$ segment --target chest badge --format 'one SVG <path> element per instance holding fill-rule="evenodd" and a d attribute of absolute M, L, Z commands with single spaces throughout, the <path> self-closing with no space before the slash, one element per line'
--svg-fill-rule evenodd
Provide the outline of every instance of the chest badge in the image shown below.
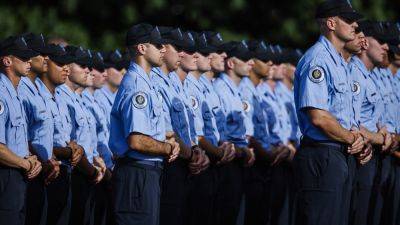
<path fill-rule="evenodd" d="M 199 106 L 199 105 L 198 101 L 196 97 L 191 95 L 190 98 L 193 109 L 197 109 Z"/>
<path fill-rule="evenodd" d="M 352 92 L 356 95 L 360 94 L 361 88 L 359 83 L 355 81 L 352 85 Z"/>
<path fill-rule="evenodd" d="M 247 113 L 250 111 L 251 107 L 249 102 L 247 101 L 242 101 L 243 106 L 243 110 Z"/>

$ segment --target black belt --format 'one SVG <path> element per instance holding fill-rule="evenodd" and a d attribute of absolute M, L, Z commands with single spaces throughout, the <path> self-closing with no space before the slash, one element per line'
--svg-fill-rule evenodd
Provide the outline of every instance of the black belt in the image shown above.
<path fill-rule="evenodd" d="M 340 142 L 335 141 L 323 140 L 316 140 L 306 136 L 303 136 L 300 142 L 302 146 L 325 146 L 343 149 L 347 149 L 348 145 Z"/>
<path fill-rule="evenodd" d="M 155 161 L 141 160 L 128 157 L 121 157 L 123 158 L 118 158 L 116 161 L 121 164 L 130 164 L 135 165 L 146 168 L 151 169 L 163 169 L 163 162 L 159 161 Z"/>

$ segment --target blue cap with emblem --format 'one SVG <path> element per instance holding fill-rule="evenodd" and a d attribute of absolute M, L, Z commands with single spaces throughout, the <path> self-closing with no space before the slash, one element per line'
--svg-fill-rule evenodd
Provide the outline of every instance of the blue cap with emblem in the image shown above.
<path fill-rule="evenodd" d="M 36 52 L 29 48 L 26 41 L 25 41 L 24 37 L 18 36 L 11 36 L 4 40 L 0 43 L 0 56 L 4 56 L 11 55 L 15 56 L 23 60 L 28 60 L 31 58 L 39 55 L 40 54 Z"/>
<path fill-rule="evenodd" d="M 166 43 L 162 38 L 159 30 L 157 26 L 153 26 L 149 24 L 145 23 L 141 23 L 133 26 L 129 29 L 126 35 L 126 44 L 127 46 L 131 46 L 143 43 L 160 44 L 164 44 Z"/>

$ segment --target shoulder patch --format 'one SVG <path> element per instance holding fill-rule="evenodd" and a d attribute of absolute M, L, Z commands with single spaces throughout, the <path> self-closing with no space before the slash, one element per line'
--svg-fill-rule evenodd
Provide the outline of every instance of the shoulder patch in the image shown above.
<path fill-rule="evenodd" d="M 361 90 L 361 87 L 359 83 L 360 82 L 354 81 L 351 88 L 352 92 L 356 95 L 360 94 Z"/>
<path fill-rule="evenodd" d="M 251 106 L 249 102 L 245 100 L 243 101 L 242 102 L 244 111 L 247 113 L 248 112 L 251 110 Z"/>
<path fill-rule="evenodd" d="M 199 106 L 199 104 L 197 98 L 195 96 L 191 95 L 190 98 L 193 109 L 197 109 Z"/>
<path fill-rule="evenodd" d="M 0 115 L 2 115 L 4 113 L 5 109 L 4 103 L 0 100 Z"/>
<path fill-rule="evenodd" d="M 308 76 L 311 81 L 315 83 L 319 83 L 323 81 L 325 77 L 325 75 L 324 71 L 321 67 L 317 66 L 315 66 L 310 69 L 309 74 Z"/>
<path fill-rule="evenodd" d="M 148 98 L 146 93 L 142 92 L 138 92 L 134 94 L 132 99 L 134 107 L 138 108 L 139 109 L 145 108 L 147 106 L 148 102 Z"/>

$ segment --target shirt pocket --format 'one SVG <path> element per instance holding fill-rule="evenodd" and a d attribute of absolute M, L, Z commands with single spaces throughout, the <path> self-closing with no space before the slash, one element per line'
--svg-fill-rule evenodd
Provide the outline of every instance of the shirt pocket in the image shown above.
<path fill-rule="evenodd" d="M 15 112 L 11 112 L 13 113 L 10 113 L 10 120 L 11 124 L 10 137 L 15 144 L 19 144 L 26 140 L 26 132 L 25 128 L 26 124 L 24 123 L 24 119 L 22 115 L 15 115 Z"/>
<path fill-rule="evenodd" d="M 348 85 L 345 81 L 337 80 L 335 80 L 339 78 L 333 78 L 333 88 L 334 94 L 332 100 L 332 104 L 333 110 L 339 113 L 344 111 L 348 105 L 348 104 L 346 101 L 347 88 L 350 88 L 346 86 Z"/>

